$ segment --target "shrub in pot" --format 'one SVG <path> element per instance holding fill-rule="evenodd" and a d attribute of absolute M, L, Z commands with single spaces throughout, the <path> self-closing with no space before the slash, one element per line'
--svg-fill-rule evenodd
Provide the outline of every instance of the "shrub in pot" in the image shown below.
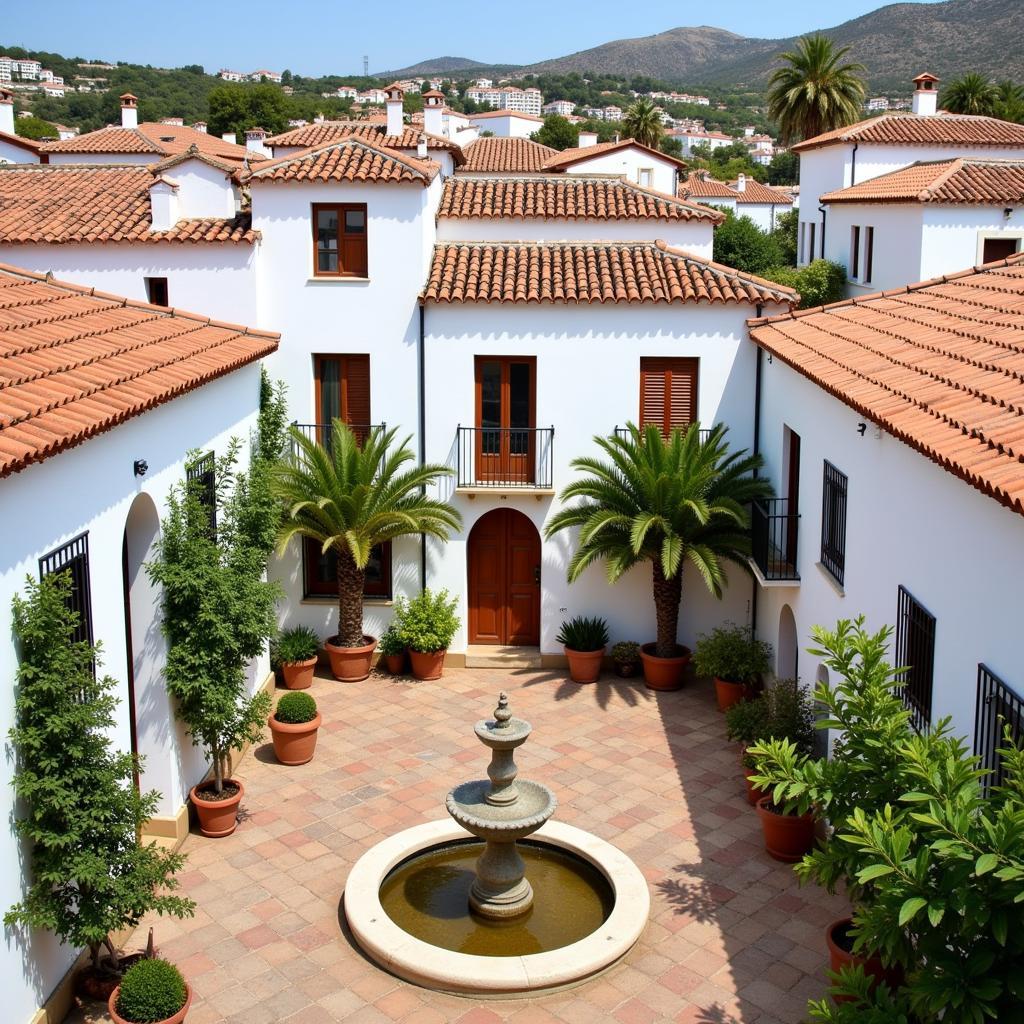
<path fill-rule="evenodd" d="M 430 680 L 440 678 L 443 673 L 444 656 L 460 625 L 457 613 L 457 599 L 451 597 L 446 589 L 436 593 L 427 588 L 411 600 L 399 602 L 395 617 L 396 632 L 408 650 L 413 674 L 419 680 Z"/>
<path fill-rule="evenodd" d="M 273 656 L 281 672 L 285 686 L 289 689 L 306 689 L 311 686 L 317 661 L 319 642 L 316 632 L 306 626 L 296 626 L 283 631 L 273 643 Z"/>
<path fill-rule="evenodd" d="M 753 637 L 749 627 L 727 623 L 699 637 L 694 653 L 694 664 L 697 674 L 714 678 L 718 708 L 723 712 L 746 697 L 752 696 L 763 675 L 769 671 L 772 650 L 771 645 Z"/>
<path fill-rule="evenodd" d="M 378 642 L 378 650 L 386 668 L 392 675 L 399 675 L 405 671 L 406 663 L 406 644 L 399 632 L 396 624 L 392 623 L 382 634 Z"/>
<path fill-rule="evenodd" d="M 760 798 L 769 794 L 756 788 L 749 780 L 754 773 L 754 761 L 747 748 L 767 736 L 768 722 L 768 703 L 763 695 L 753 700 L 744 700 L 729 707 L 725 713 L 726 729 L 728 738 L 741 744 L 740 760 L 746 783 L 747 800 L 750 805 L 755 806 Z"/>
<path fill-rule="evenodd" d="M 563 644 L 572 680 L 578 683 L 593 683 L 600 677 L 601 663 L 605 653 L 609 637 L 607 623 L 603 618 L 578 616 L 562 624 L 561 630 L 556 639 Z"/>
<path fill-rule="evenodd" d="M 293 692 L 282 695 L 273 714 L 268 719 L 275 755 L 279 763 L 291 766 L 305 764 L 312 759 L 315 750 L 318 729 L 322 720 L 315 701 L 308 693 Z"/>
<path fill-rule="evenodd" d="M 108 1009 L 114 1024 L 181 1024 L 185 1021 L 192 999 L 192 990 L 176 967 L 165 960 L 144 958 L 127 970 L 122 981 L 109 998 Z"/>
<path fill-rule="evenodd" d="M 615 644 L 612 649 L 611 654 L 616 673 L 619 677 L 628 678 L 634 676 L 640 668 L 640 645 L 633 641 L 622 641 Z"/>

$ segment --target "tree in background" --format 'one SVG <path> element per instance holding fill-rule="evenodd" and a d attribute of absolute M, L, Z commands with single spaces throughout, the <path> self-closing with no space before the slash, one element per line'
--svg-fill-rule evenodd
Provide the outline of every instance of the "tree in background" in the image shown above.
<path fill-rule="evenodd" d="M 243 133 L 248 129 L 259 126 L 274 135 L 286 130 L 289 112 L 287 98 L 278 86 L 268 83 L 249 85 L 237 83 L 228 83 L 215 88 L 209 93 L 208 111 L 209 132 L 218 136 L 225 132 Z"/>
<path fill-rule="evenodd" d="M 682 143 L 678 138 L 665 134 L 663 134 L 659 141 L 658 146 L 659 150 L 667 155 L 678 158 L 682 158 Z"/>
<path fill-rule="evenodd" d="M 57 139 L 58 131 L 54 124 L 35 116 L 16 118 L 15 129 L 17 135 L 23 138 L 34 140 L 45 138 Z"/>
<path fill-rule="evenodd" d="M 626 137 L 630 137 L 642 145 L 657 149 L 663 134 L 663 127 L 660 113 L 652 100 L 645 97 L 639 97 L 627 110 L 622 122 L 623 131 Z"/>
<path fill-rule="evenodd" d="M 765 233 L 747 216 L 737 217 L 731 212 L 726 212 L 725 221 L 715 228 L 713 239 L 713 257 L 715 261 L 738 270 L 762 276 L 771 268 L 784 264 L 784 255 L 777 239 L 772 235 Z"/>
<path fill-rule="evenodd" d="M 799 177 L 799 159 L 797 155 L 788 151 L 775 153 L 767 169 L 767 180 L 770 185 L 794 185 L 798 183 Z"/>
<path fill-rule="evenodd" d="M 983 75 L 973 72 L 969 72 L 949 82 L 943 89 L 940 96 L 940 106 L 951 113 L 993 116 L 996 112 L 1000 98 L 999 88 Z"/>
<path fill-rule="evenodd" d="M 545 118 L 543 126 L 531 136 L 532 140 L 556 150 L 563 150 L 576 147 L 578 143 L 578 129 L 564 117 L 553 113 Z"/>
<path fill-rule="evenodd" d="M 1024 121 L 1024 88 L 1009 79 L 997 83 L 998 99 L 995 114 L 1001 119 L 1020 123 Z"/>
<path fill-rule="evenodd" d="M 864 66 L 856 62 L 842 63 L 850 47 L 837 48 L 829 36 L 815 35 L 799 39 L 796 49 L 779 55 L 784 64 L 773 72 L 769 80 L 768 113 L 778 124 L 783 143 L 809 138 L 854 122 L 860 117 L 865 95 Z"/>
<path fill-rule="evenodd" d="M 791 209 L 777 218 L 776 225 L 771 234 L 778 246 L 783 263 L 788 266 L 795 267 L 797 263 L 797 239 L 799 220 L 799 210 Z"/>

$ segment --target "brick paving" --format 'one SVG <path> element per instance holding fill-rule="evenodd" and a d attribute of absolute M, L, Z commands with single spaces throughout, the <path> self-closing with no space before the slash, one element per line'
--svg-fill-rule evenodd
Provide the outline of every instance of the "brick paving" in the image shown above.
<path fill-rule="evenodd" d="M 745 800 L 736 747 L 727 741 L 710 686 L 696 682 L 676 693 L 656 694 L 638 682 L 605 675 L 597 685 L 577 686 L 562 673 L 462 669 L 431 683 L 375 675 L 359 684 L 342 684 L 318 675 L 312 691 L 325 718 L 313 762 L 293 769 L 276 764 L 268 742 L 245 758 L 238 773 L 246 788 L 239 828 L 227 839 L 209 840 L 194 832 L 186 841 L 182 889 L 199 904 L 191 920 L 145 920 L 129 948 L 141 947 L 152 922 L 161 954 L 179 964 L 196 992 L 188 1024 L 327 1024 L 332 1021 L 485 1024 L 504 1020 L 517 1024 L 678 1021 L 693 1024 L 795 1024 L 803 1019 L 807 999 L 825 991 L 824 926 L 845 912 L 846 904 L 813 888 L 799 889 L 791 869 L 764 854 L 757 815 Z M 400 981 L 368 962 L 353 945 L 344 926 L 340 899 L 348 870 L 363 852 L 388 833 L 444 816 L 443 797 L 453 783 L 482 775 L 487 753 L 472 733 L 472 722 L 489 714 L 502 687 L 509 691 L 513 712 L 532 721 L 534 732 L 519 756 L 521 774 L 550 785 L 560 800 L 556 818 L 596 833 L 628 853 L 646 875 L 653 898 L 648 930 L 623 962 L 584 986 L 534 999 L 476 1000 L 427 991 Z M 72 1012 L 65 1024 L 108 1021 L 104 1008 L 94 1005 Z"/>

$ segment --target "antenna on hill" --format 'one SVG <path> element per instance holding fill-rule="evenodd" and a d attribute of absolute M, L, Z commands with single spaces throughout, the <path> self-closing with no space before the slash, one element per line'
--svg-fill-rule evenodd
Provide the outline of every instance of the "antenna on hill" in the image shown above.
<path fill-rule="evenodd" d="M 363 77 L 368 77 L 368 56 L 364 54 L 363 59 Z"/>

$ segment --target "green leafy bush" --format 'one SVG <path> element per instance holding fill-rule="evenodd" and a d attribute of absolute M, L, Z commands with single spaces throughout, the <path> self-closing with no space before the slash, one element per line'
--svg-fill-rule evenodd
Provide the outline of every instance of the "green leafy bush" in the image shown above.
<path fill-rule="evenodd" d="M 773 266 L 766 269 L 762 275 L 771 281 L 793 288 L 799 292 L 801 297 L 799 309 L 813 308 L 842 300 L 845 296 L 846 272 L 844 267 L 834 262 L 818 259 L 803 268 L 797 268 L 789 266 Z"/>
<path fill-rule="evenodd" d="M 726 732 L 730 740 L 742 743 L 744 747 L 748 747 L 768 736 L 769 709 L 765 694 L 754 699 L 741 701 L 728 708 L 725 713 Z"/>
<path fill-rule="evenodd" d="M 769 671 L 772 648 L 768 643 L 754 638 L 749 627 L 727 623 L 706 634 L 701 634 L 695 647 L 694 664 L 698 674 L 738 683 L 746 683 L 756 679 Z"/>
<path fill-rule="evenodd" d="M 294 663 L 307 661 L 317 656 L 319 645 L 319 638 L 316 632 L 309 627 L 297 626 L 283 631 L 273 643 L 272 654 L 277 663 Z"/>
<path fill-rule="evenodd" d="M 302 724 L 312 721 L 317 716 L 317 705 L 315 699 L 310 695 L 301 691 L 293 691 L 282 695 L 278 702 L 274 715 L 277 721 L 284 724 Z"/>
<path fill-rule="evenodd" d="M 407 644 L 400 634 L 396 623 L 392 623 L 381 635 L 378 641 L 378 652 L 383 656 L 392 656 L 404 653 Z"/>
<path fill-rule="evenodd" d="M 562 624 L 561 630 L 556 639 L 570 650 L 582 652 L 591 652 L 600 650 L 607 645 L 609 638 L 607 621 L 600 617 L 582 617 L 578 616 Z"/>
<path fill-rule="evenodd" d="M 120 1016 L 134 1024 L 153 1024 L 170 1018 L 184 1006 L 187 996 L 185 981 L 177 967 L 163 959 L 142 959 L 131 966 L 124 975 L 117 1002 L 117 1011 Z"/>
<path fill-rule="evenodd" d="M 740 271 L 770 278 L 769 270 L 785 262 L 783 252 L 777 240 L 771 235 L 764 232 L 747 216 L 737 217 L 733 212 L 727 212 L 725 220 L 714 229 L 713 242 L 713 257 L 715 261 Z"/>
<path fill-rule="evenodd" d="M 611 656 L 614 661 L 625 664 L 636 663 L 640 661 L 640 646 L 637 642 L 631 641 L 624 641 L 616 643 L 612 648 Z"/>
<path fill-rule="evenodd" d="M 810 755 L 814 748 L 815 716 L 814 709 L 809 692 L 794 679 L 778 680 L 756 699 L 737 703 L 726 711 L 726 727 L 729 738 L 742 743 L 748 748 L 762 741 L 772 739 L 789 741 L 800 755 Z M 753 769 L 755 762 L 750 752 L 744 754 L 744 765 Z"/>
<path fill-rule="evenodd" d="M 447 649 L 459 628 L 460 623 L 456 612 L 457 599 L 451 597 L 446 589 L 435 594 L 428 588 L 411 600 L 399 602 L 396 610 L 395 630 L 406 648 L 421 653 L 434 653 Z"/>

